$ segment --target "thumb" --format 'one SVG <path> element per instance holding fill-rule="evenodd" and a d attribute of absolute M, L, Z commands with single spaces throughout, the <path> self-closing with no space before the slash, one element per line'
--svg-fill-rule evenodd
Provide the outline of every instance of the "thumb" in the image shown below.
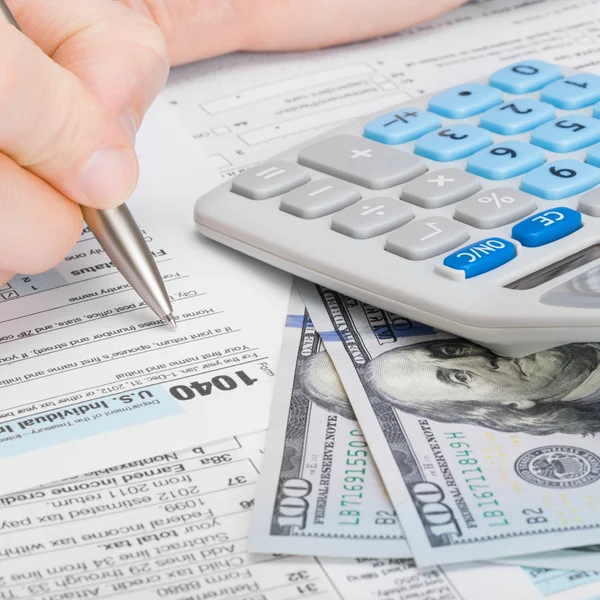
<path fill-rule="evenodd" d="M 138 164 L 131 138 L 106 107 L 78 78 L 52 61 L 29 39 L 10 25 L 0 23 L 0 54 L 3 64 L 0 73 L 0 126 L 0 152 L 52 185 L 59 192 L 78 203 L 100 208 L 118 205 L 131 194 L 137 182 Z"/>

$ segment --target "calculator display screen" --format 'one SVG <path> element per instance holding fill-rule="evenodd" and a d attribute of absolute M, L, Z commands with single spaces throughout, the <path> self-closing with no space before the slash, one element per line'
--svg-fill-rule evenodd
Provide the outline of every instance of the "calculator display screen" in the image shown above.
<path fill-rule="evenodd" d="M 582 266 L 590 263 L 600 258 L 600 244 L 596 244 L 541 269 L 504 286 L 506 288 L 518 290 L 528 290 L 537 287 L 562 275 L 570 272 Z"/>

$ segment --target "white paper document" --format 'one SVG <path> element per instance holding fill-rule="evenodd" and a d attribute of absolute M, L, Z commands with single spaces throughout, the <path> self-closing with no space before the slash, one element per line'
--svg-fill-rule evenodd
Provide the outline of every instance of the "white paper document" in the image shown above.
<path fill-rule="evenodd" d="M 152 109 L 137 140 L 141 166 L 141 181 L 129 204 L 153 252 L 171 298 L 179 327 L 173 333 L 144 305 L 87 230 L 72 251 L 57 268 L 37 276 L 18 276 L 0 290 L 0 494 L 195 443 L 267 427 L 272 381 L 284 323 L 289 290 L 288 276 L 209 243 L 195 231 L 192 213 L 194 200 L 221 180 L 170 111 L 161 102 Z"/>
<path fill-rule="evenodd" d="M 69 600 L 95 598 L 126 598 L 130 600 L 211 600 L 219 597 L 240 600 L 291 600 L 314 597 L 323 600 L 365 600 L 383 598 L 394 600 L 534 600 L 542 597 L 520 567 L 483 565 L 454 569 L 431 568 L 418 571 L 411 561 L 398 559 L 378 560 L 341 560 L 247 553 L 248 531 L 262 453 L 264 432 L 193 446 L 182 452 L 168 452 L 31 490 L 0 497 L 0 598 L 4 600 Z"/>

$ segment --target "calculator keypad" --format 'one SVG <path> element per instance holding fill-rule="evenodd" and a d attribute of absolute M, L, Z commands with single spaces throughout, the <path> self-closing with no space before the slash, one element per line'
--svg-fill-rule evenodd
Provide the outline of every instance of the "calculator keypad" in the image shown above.
<path fill-rule="evenodd" d="M 364 137 L 385 144 L 401 144 L 415 139 L 440 127 L 441 123 L 439 118 L 430 112 L 415 108 L 408 107 L 400 110 L 385 114 L 367 123 L 364 128 Z"/>
<path fill-rule="evenodd" d="M 414 153 L 439 162 L 448 162 L 464 158 L 471 155 L 485 147 L 492 144 L 492 136 L 488 131 L 468 124 L 458 124 L 428 134 L 416 141 Z"/>
<path fill-rule="evenodd" d="M 388 235 L 386 240 L 385 249 L 390 252 L 407 259 L 415 261 L 430 258 L 444 253 L 458 246 L 468 240 L 469 236 L 467 228 L 463 225 L 453 220 L 443 217 L 434 217 L 413 221 Z"/>
<path fill-rule="evenodd" d="M 533 197 L 513 188 L 505 187 L 483 191 L 457 204 L 455 211 L 454 218 L 465 223 L 481 229 L 490 229 L 514 222 L 533 212 L 536 208 L 536 202 Z"/>
<path fill-rule="evenodd" d="M 582 193 L 600 183 L 600 170 L 588 164 L 572 159 L 562 159 L 542 166 L 524 175 L 521 180 L 521 190 L 548 200 L 555 200 Z"/>
<path fill-rule="evenodd" d="M 323 138 L 299 150 L 296 161 L 274 160 L 248 170 L 234 178 L 230 191 L 256 201 L 280 196 L 279 210 L 301 219 L 312 220 L 327 217 L 327 227 L 340 236 L 365 241 L 361 248 L 377 248 L 379 235 L 383 249 L 401 259 L 418 262 L 437 257 L 436 271 L 455 279 L 451 271 L 462 271 L 466 279 L 485 274 L 514 260 L 519 252 L 526 253 L 574 234 L 583 226 L 582 214 L 600 219 L 600 123 L 600 76 L 584 73 L 563 77 L 559 66 L 532 59 L 503 68 L 489 77 L 489 85 L 475 82 L 457 86 L 431 97 L 426 108 L 402 107 L 369 120 L 359 134 L 343 133 Z M 570 198 L 560 207 L 551 201 L 580 195 L 576 211 Z M 328 176 L 312 178 L 309 168 Z M 459 163 L 430 169 L 432 163 Z M 390 190 L 379 196 L 368 190 Z M 566 155 L 560 160 L 548 153 Z M 508 181 L 494 187 L 492 181 Z M 515 140 L 498 136 L 520 136 Z M 491 230 L 508 226 L 499 233 Z M 528 93 L 534 97 L 516 97 Z M 514 96 L 504 97 L 502 91 Z"/>
<path fill-rule="evenodd" d="M 359 189 L 341 180 L 332 178 L 326 178 L 313 181 L 282 196 L 280 206 L 282 211 L 304 219 L 315 219 L 336 212 L 360 200 L 361 196 Z"/>
<path fill-rule="evenodd" d="M 600 141 L 600 120 L 584 115 L 573 114 L 564 116 L 542 125 L 533 131 L 531 135 L 531 143 L 557 153 L 565 153 L 575 151 L 587 147 Z"/>
<path fill-rule="evenodd" d="M 478 83 L 468 83 L 450 89 L 431 98 L 428 107 L 430 111 L 445 117 L 456 119 L 464 118 L 479 114 L 497 105 L 502 103 L 502 94 L 495 88 Z"/>
<path fill-rule="evenodd" d="M 485 113 L 480 120 L 480 126 L 493 132 L 504 135 L 514 135 L 529 131 L 548 121 L 553 119 L 555 115 L 555 110 L 551 105 L 529 98 L 520 98 L 504 104 Z"/>
<path fill-rule="evenodd" d="M 560 68 L 556 65 L 538 60 L 529 60 L 508 66 L 492 74 L 489 80 L 489 84 L 511 94 L 523 94 L 537 91 L 554 81 L 560 79 L 562 75 Z"/>
<path fill-rule="evenodd" d="M 253 200 L 262 200 L 283 194 L 310 181 L 310 176 L 306 170 L 293 163 L 285 161 L 271 161 L 249 169 L 237 176 L 232 182 L 231 191 Z"/>
<path fill-rule="evenodd" d="M 546 162 L 545 153 L 539 148 L 517 140 L 508 140 L 480 151 L 470 158 L 467 163 L 467 171 L 492 180 L 501 180 L 518 176 L 539 166 Z"/>
<path fill-rule="evenodd" d="M 389 232 L 409 222 L 414 216 L 413 212 L 407 204 L 393 198 L 379 197 L 356 203 L 334 215 L 331 226 L 333 230 L 350 237 L 357 239 L 366 239 Z"/>
<path fill-rule="evenodd" d="M 482 186 L 478 179 L 462 170 L 453 168 L 448 168 L 428 172 L 403 186 L 400 199 L 424 208 L 437 208 L 457 202 L 480 190 Z"/>
<path fill-rule="evenodd" d="M 427 170 L 426 164 L 416 156 L 354 135 L 346 134 L 332 137 L 308 146 L 299 153 L 298 160 L 300 164 L 359 185 L 372 189 L 385 189 L 412 179 L 423 173 Z"/>
<path fill-rule="evenodd" d="M 583 108 L 591 105 L 600 100 L 600 76 L 586 73 L 578 73 L 578 74 L 559 80 L 546 87 L 541 94 L 541 100 L 562 109 L 571 110 Z"/>
<path fill-rule="evenodd" d="M 568 207 L 553 207 L 552 209 L 541 212 L 515 225 L 512 230 L 512 238 L 518 240 L 524 247 L 538 247 L 559 240 L 576 231 L 582 227 L 582 220 L 581 213 Z"/>

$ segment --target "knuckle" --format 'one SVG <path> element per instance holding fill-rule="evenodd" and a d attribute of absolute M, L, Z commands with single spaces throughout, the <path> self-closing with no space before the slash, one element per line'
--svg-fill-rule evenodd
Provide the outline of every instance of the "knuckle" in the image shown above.
<path fill-rule="evenodd" d="M 152 19 L 148 18 L 142 14 L 131 12 L 130 15 L 131 22 L 129 27 L 131 32 L 130 40 L 142 68 L 161 72 L 164 76 L 165 80 L 168 73 L 169 64 L 167 46 L 164 33 L 159 25 Z"/>
<path fill-rule="evenodd" d="M 142 0 L 145 11 L 165 38 L 169 39 L 177 32 L 177 25 L 179 21 L 177 9 L 176 5 L 182 3 L 166 0 Z"/>

